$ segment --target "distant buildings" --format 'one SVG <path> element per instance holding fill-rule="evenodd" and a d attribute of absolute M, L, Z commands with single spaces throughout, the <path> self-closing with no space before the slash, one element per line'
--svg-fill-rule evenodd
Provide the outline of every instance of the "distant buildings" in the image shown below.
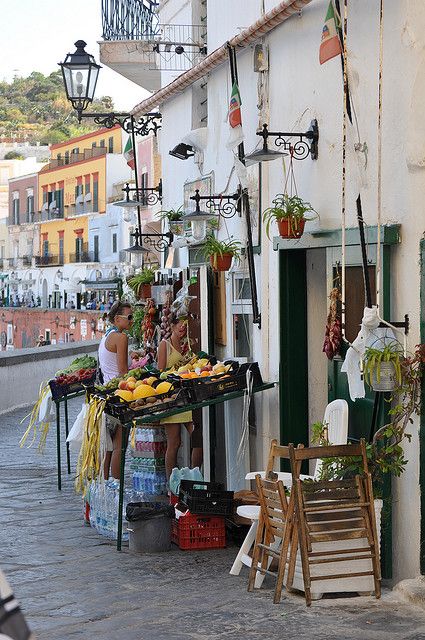
<path fill-rule="evenodd" d="M 126 274 L 132 271 L 140 258 L 132 258 L 124 250 L 132 244 L 131 234 L 136 223 L 136 210 L 123 209 L 113 203 L 123 199 L 123 186 L 132 180 L 132 172 L 122 153 L 128 136 L 117 126 L 111 129 L 102 129 L 50 146 L 50 162 L 41 164 L 35 159 L 0 161 L 0 178 L 4 178 L 0 185 L 0 221 L 0 299 L 5 306 L 33 306 L 47 308 L 95 308 L 108 303 L 117 295 Z M 138 141 L 139 172 L 141 185 L 156 186 L 160 179 L 160 162 L 155 138 L 149 137 Z M 147 205 L 142 208 L 142 217 L 150 232 L 159 231 L 159 223 L 155 223 L 152 208 Z"/>

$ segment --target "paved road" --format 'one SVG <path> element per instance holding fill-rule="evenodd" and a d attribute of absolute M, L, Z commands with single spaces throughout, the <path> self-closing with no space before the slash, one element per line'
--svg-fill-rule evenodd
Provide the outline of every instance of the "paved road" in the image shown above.
<path fill-rule="evenodd" d="M 280 605 L 272 605 L 272 582 L 253 594 L 246 593 L 247 573 L 235 578 L 228 574 L 236 549 L 190 553 L 173 548 L 170 553 L 145 556 L 132 555 L 126 550 L 119 555 L 110 543 L 82 524 L 81 500 L 73 493 L 71 477 L 66 478 L 62 494 L 56 491 L 54 433 L 49 434 L 47 452 L 41 457 L 35 450 L 18 449 L 23 411 L 0 417 L 1 448 L 0 453 L 0 514 L 2 525 L 0 531 L 1 565 L 12 584 L 38 640 L 217 640 L 221 639 L 248 640 L 260 638 L 293 638 L 303 640 L 425 640 L 425 613 L 399 600 L 394 593 L 386 590 L 380 602 L 370 598 L 325 599 L 306 608 L 302 596 L 284 595 Z M 78 406 L 76 402 L 70 412 L 75 415 Z"/>

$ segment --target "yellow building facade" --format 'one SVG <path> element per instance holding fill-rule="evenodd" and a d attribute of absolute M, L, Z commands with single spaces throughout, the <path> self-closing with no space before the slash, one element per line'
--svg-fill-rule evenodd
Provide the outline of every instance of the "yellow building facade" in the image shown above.
<path fill-rule="evenodd" d="M 88 213 L 104 213 L 106 209 L 107 154 L 122 154 L 122 135 L 120 126 L 111 129 L 103 129 L 51 146 L 51 161 L 39 172 L 38 209 L 40 213 L 40 252 L 37 263 L 42 266 L 88 261 Z"/>

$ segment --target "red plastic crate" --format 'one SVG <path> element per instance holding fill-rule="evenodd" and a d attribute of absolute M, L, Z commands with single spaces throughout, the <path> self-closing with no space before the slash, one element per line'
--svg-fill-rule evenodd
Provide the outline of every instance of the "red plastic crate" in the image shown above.
<path fill-rule="evenodd" d="M 225 521 L 224 517 L 216 516 L 206 516 L 187 513 L 186 515 L 172 521 L 172 542 L 178 545 L 181 550 L 192 550 L 222 548 L 226 547 L 225 530 Z"/>
<path fill-rule="evenodd" d="M 169 497 L 169 501 L 170 505 L 175 506 L 179 501 L 179 497 L 171 493 Z"/>

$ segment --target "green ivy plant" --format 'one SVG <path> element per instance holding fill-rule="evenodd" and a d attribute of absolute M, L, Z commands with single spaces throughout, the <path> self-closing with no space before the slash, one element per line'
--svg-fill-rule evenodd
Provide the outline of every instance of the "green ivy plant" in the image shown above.
<path fill-rule="evenodd" d="M 266 234 L 269 239 L 270 226 L 274 220 L 278 222 L 285 219 L 289 220 L 292 232 L 297 232 L 301 220 L 305 218 L 305 214 L 310 212 L 315 213 L 308 219 L 313 219 L 319 216 L 310 203 L 295 195 L 290 197 L 287 193 L 283 194 L 278 194 L 272 201 L 273 206 L 266 209 L 263 213 L 263 220 L 266 224 Z"/>
<path fill-rule="evenodd" d="M 142 324 L 145 313 L 144 311 L 144 307 L 140 305 L 133 306 L 133 322 L 131 327 L 128 332 L 128 334 L 140 343 L 142 342 Z"/>
<path fill-rule="evenodd" d="M 184 215 L 183 204 L 177 209 L 162 210 L 157 213 L 158 220 L 162 221 L 175 222 L 179 222 L 183 220 L 183 213 Z"/>

